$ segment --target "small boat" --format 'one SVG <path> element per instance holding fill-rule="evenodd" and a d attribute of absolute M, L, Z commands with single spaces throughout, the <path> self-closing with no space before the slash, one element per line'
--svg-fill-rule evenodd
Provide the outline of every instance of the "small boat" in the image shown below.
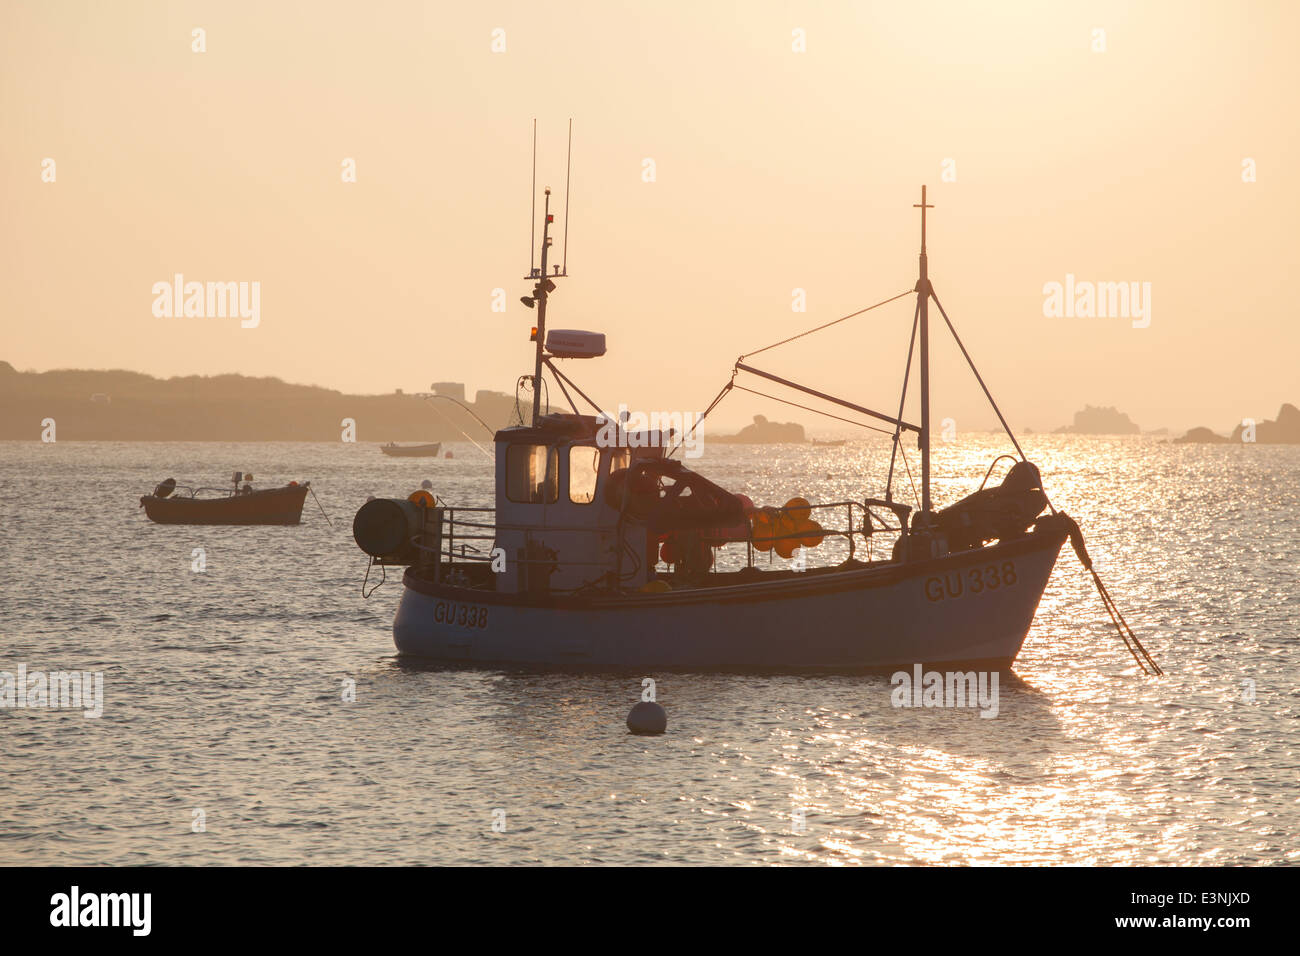
<path fill-rule="evenodd" d="M 255 490 L 251 487 L 252 475 L 236 472 L 233 489 L 179 486 L 171 477 L 158 485 L 152 494 L 140 497 L 140 504 L 151 521 L 163 524 L 209 525 L 296 525 L 300 523 L 303 505 L 309 489 L 309 482 L 291 482 L 283 487 Z"/>
<path fill-rule="evenodd" d="M 546 329 L 547 302 L 568 270 L 548 272 L 550 193 L 547 189 L 540 269 L 529 267 L 534 286 L 524 304 L 536 309 L 533 373 L 520 378 L 534 396 L 548 371 L 573 413 L 533 408 L 531 420 L 495 432 L 495 508 L 447 506 L 425 491 L 401 498 L 372 498 L 354 515 L 353 536 L 374 567 L 405 566 L 392 635 L 399 655 L 488 666 L 520 666 L 562 670 L 893 671 L 925 667 L 1009 669 L 1019 655 L 1062 546 L 1069 540 L 1087 569 L 1093 571 L 1077 523 L 1049 502 L 1038 470 L 1006 429 L 1017 454 L 996 457 L 976 490 L 942 508 L 932 501 L 929 331 L 929 305 L 942 309 L 928 277 L 925 188 L 921 191 L 920 275 L 914 287 L 861 312 L 913 295 L 915 304 L 907 369 L 919 352 L 919 422 L 904 419 L 910 374 L 904 375 L 897 415 L 879 412 L 757 369 L 742 355 L 710 410 L 748 373 L 858 413 L 894 439 L 884 496 L 814 503 L 795 496 L 782 507 L 759 508 L 683 465 L 661 431 L 630 430 L 601 410 L 557 365 L 557 359 L 594 359 L 606 352 L 603 333 Z M 915 507 L 895 499 L 894 491 L 912 443 L 921 448 Z M 1124 622 L 1121 634 L 1144 671 L 1160 671 Z M 1013 462 L 999 484 L 988 480 L 1004 458 Z M 830 557 L 817 561 L 817 550 L 827 539 L 837 541 Z M 1122 620 L 1092 572 L 1118 630 Z M 586 400 L 596 414 L 580 414 L 574 394 Z M 726 569 L 715 558 L 729 548 Z"/>
<path fill-rule="evenodd" d="M 821 440 L 813 439 L 811 441 L 811 445 L 817 447 L 841 447 L 845 445 L 847 440 L 843 439 L 835 440 Z"/>
<path fill-rule="evenodd" d="M 381 451 L 386 455 L 397 457 L 438 457 L 441 450 L 441 442 L 427 444 L 400 446 L 390 442 L 381 446 Z"/>

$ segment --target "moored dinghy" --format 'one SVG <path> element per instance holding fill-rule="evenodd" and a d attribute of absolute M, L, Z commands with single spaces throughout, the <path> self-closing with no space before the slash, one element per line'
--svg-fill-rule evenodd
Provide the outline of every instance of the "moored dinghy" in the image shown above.
<path fill-rule="evenodd" d="M 290 482 L 287 486 L 258 490 L 252 488 L 253 475 L 236 472 L 230 489 L 180 487 L 171 477 L 158 485 L 152 494 L 140 497 L 140 504 L 153 522 L 166 524 L 237 525 L 295 525 L 300 523 L 303 505 L 309 489 L 309 483 Z"/>
<path fill-rule="evenodd" d="M 393 457 L 438 457 L 441 450 L 441 443 L 434 443 L 406 446 L 401 446 L 391 443 L 380 446 L 382 452 L 386 455 Z"/>

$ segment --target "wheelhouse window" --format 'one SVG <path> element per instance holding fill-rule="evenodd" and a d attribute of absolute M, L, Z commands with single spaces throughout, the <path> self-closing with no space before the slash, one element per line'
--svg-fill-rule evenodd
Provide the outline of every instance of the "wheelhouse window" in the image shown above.
<path fill-rule="evenodd" d="M 511 501 L 523 503 L 556 503 L 558 496 L 558 455 L 554 446 L 515 444 L 509 447 L 507 453 L 507 496 Z"/>
<path fill-rule="evenodd" d="M 594 499 L 599 476 L 600 462 L 600 449 L 594 446 L 576 445 L 569 448 L 569 500 L 577 504 L 591 503 Z"/>

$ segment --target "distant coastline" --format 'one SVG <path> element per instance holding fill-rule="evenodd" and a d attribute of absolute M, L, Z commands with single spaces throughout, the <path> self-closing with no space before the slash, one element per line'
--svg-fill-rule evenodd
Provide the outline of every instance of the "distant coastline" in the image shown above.
<path fill-rule="evenodd" d="M 123 370 L 56 370 L 44 372 L 21 372 L 0 360 L 0 440 L 41 440 L 44 420 L 53 419 L 59 441 L 340 441 L 347 418 L 355 422 L 355 439 L 358 443 L 463 441 L 463 432 L 482 442 L 490 436 L 459 402 L 466 406 L 496 430 L 512 422 L 517 412 L 513 395 L 480 389 L 472 402 L 465 399 L 464 385 L 451 382 L 438 383 L 430 390 L 450 400 L 426 400 L 413 394 L 353 395 L 321 387 L 289 384 L 277 378 L 227 375 L 160 378 Z M 532 405 L 521 401 L 520 411 L 529 416 Z"/>
<path fill-rule="evenodd" d="M 466 433 L 478 442 L 490 437 L 470 410 L 495 431 L 531 414 L 531 404 L 501 391 L 479 390 L 470 401 L 461 382 L 435 382 L 430 387 L 434 400 L 400 391 L 379 395 L 351 394 L 317 386 L 286 383 L 278 378 L 230 374 L 160 378 L 133 371 L 68 369 L 20 372 L 0 359 L 0 441 L 41 441 L 45 419 L 55 420 L 58 441 L 340 441 L 346 418 L 354 422 L 357 443 L 416 443 L 464 440 Z M 1170 440 L 1177 444 L 1300 443 L 1300 408 L 1283 403 L 1276 418 L 1249 424 L 1242 422 L 1225 435 L 1202 425 Z M 1113 407 L 1088 406 L 1076 413 L 1072 424 L 1055 429 L 1054 434 L 1165 436 L 1168 429 L 1145 432 L 1124 413 Z M 802 424 L 775 422 L 756 414 L 752 424 L 731 435 L 707 435 L 707 441 L 723 444 L 807 444 L 809 440 Z"/>

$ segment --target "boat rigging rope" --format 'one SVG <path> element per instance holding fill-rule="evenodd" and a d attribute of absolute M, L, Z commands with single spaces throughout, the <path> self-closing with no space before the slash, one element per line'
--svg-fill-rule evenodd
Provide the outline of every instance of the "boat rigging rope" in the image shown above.
<path fill-rule="evenodd" d="M 459 401 L 447 395 L 435 393 L 423 396 L 432 403 L 432 399 L 442 399 L 453 403 L 460 407 L 473 417 L 482 425 L 489 435 L 495 435 L 495 430 L 479 416 L 470 407 Z"/>
<path fill-rule="evenodd" d="M 442 397 L 447 398 L 447 396 L 425 396 L 436 414 L 456 430 L 480 451 L 490 458 L 493 458 L 492 454 L 471 437 L 462 429 L 440 412 L 440 411 L 432 402 L 432 397 Z M 489 427 L 479 419 L 480 423 L 484 424 L 485 428 Z M 447 399 L 454 402 L 455 400 L 449 398 Z M 466 408 L 462 404 L 461 408 Z M 470 411 L 467 407 L 465 411 Z M 470 414 L 475 414 L 471 410 Z M 479 417 L 474 415 L 476 419 Z"/>
<path fill-rule="evenodd" d="M 580 413 L 574 400 L 565 387 L 564 381 L 557 371 L 556 376 L 556 380 L 564 397 L 572 409 L 575 416 L 580 416 Z"/>
<path fill-rule="evenodd" d="M 901 455 L 912 491 L 917 512 L 921 506 L 921 497 L 917 490 L 904 447 L 896 441 L 895 446 L 899 451 Z"/>
<path fill-rule="evenodd" d="M 902 298 L 915 292 L 915 288 L 910 288 L 904 292 L 870 306 L 859 310 L 827 323 L 748 353 L 742 354 L 737 361 L 742 361 L 747 358 L 822 330 Z"/>
<path fill-rule="evenodd" d="M 1015 447 L 1022 461 L 1028 461 L 1023 451 L 991 393 L 957 333 L 954 327 L 931 285 L 930 295 L 938 308 L 954 339 L 994 411 L 998 417 L 1003 428 Z M 1052 514 L 1056 514 L 1057 510 L 1044 489 L 1042 491 L 1047 502 L 1047 506 Z"/>
<path fill-rule="evenodd" d="M 718 399 L 715 399 L 714 405 L 731 387 L 780 402 L 833 419 L 862 427 L 888 435 L 893 439 L 893 446 L 891 453 L 890 469 L 886 495 L 889 499 L 895 462 L 895 457 L 900 447 L 901 426 L 897 426 L 893 432 L 844 418 L 765 393 L 734 384 L 734 369 L 733 371 L 733 381 L 724 388 Z M 916 292 L 915 287 L 905 291 L 869 306 L 813 328 L 789 337 L 769 345 L 741 355 L 737 360 L 737 365 L 752 356 L 780 346 L 823 330 L 830 327 L 903 298 Z M 901 421 L 902 413 L 902 407 L 906 397 L 907 380 L 910 373 L 913 351 L 915 344 L 917 328 L 919 322 L 920 300 L 918 296 L 914 319 L 912 337 L 909 347 L 909 352 L 907 366 L 905 370 L 905 375 L 902 395 L 900 399 L 900 409 L 898 417 Z M 910 467 L 907 467 L 909 480 L 912 485 L 914 496 L 916 493 L 915 484 L 910 471 Z M 903 462 L 907 465 L 905 453 Z M 1012 436 L 1013 444 L 1016 439 Z M 952 327 L 950 321 L 949 323 L 950 330 Z M 712 404 L 708 410 L 712 410 Z M 954 337 L 957 335 L 953 330 Z M 975 373 L 978 379 L 978 372 Z"/>
<path fill-rule="evenodd" d="M 921 300 L 918 295 L 915 312 L 903 382 L 900 397 L 899 410 L 897 418 L 901 422 L 906 400 L 908 385 L 919 325 Z M 900 423 L 895 428 L 885 495 L 885 501 L 892 501 L 892 480 L 895 468 L 895 459 L 900 448 L 900 440 L 902 427 Z"/>
<path fill-rule="evenodd" d="M 599 416 L 611 417 L 595 402 L 584 392 L 580 389 L 574 381 L 562 373 L 556 365 L 552 362 L 550 357 L 545 357 L 543 361 L 547 369 L 552 372 L 570 404 L 574 404 L 564 387 L 565 382 L 572 387 L 593 409 Z M 547 406 L 549 411 L 549 386 L 547 386 Z M 578 409 L 574 406 L 576 415 Z M 545 386 L 545 378 L 542 382 Z"/>
<path fill-rule="evenodd" d="M 707 417 L 726 396 L 733 387 L 740 387 L 735 385 L 735 378 L 736 372 L 733 368 L 731 380 L 726 383 L 705 410 L 696 419 L 689 430 L 683 434 L 682 439 L 664 457 L 671 458 L 685 443 L 694 433 L 699 424 Z"/>
<path fill-rule="evenodd" d="M 1022 460 L 1027 460 L 1017 440 L 1006 421 L 993 397 L 956 331 L 954 326 L 931 286 L 930 296 L 934 301 L 946 323 L 955 341 L 984 392 L 991 406 L 997 415 L 1004 429 L 1011 440 Z"/>
<path fill-rule="evenodd" d="M 897 443 L 897 436 L 888 430 L 846 418 L 734 383 L 734 373 L 733 380 L 727 383 L 682 439 L 665 457 L 670 457 L 677 452 L 708 414 L 718 405 L 732 388 L 791 406 L 842 422 L 874 431 L 893 437 L 895 441 L 895 447 L 902 450 L 902 457 L 918 508 L 920 500 L 905 452 Z"/>
<path fill-rule="evenodd" d="M 1087 551 L 1080 528 L 1075 520 L 1063 512 L 1058 512 L 1059 516 L 1064 519 L 1074 549 L 1085 569 L 1089 571 L 1111 619 L 1124 643 L 1144 674 L 1163 675 L 1163 671 L 1158 664 L 1142 644 L 1125 620 L 1093 566 L 1092 560 Z"/>
<path fill-rule="evenodd" d="M 766 393 L 738 385 L 733 385 L 736 389 L 769 399 L 826 417 L 887 435 L 894 434 L 888 430 L 849 419 Z"/>

